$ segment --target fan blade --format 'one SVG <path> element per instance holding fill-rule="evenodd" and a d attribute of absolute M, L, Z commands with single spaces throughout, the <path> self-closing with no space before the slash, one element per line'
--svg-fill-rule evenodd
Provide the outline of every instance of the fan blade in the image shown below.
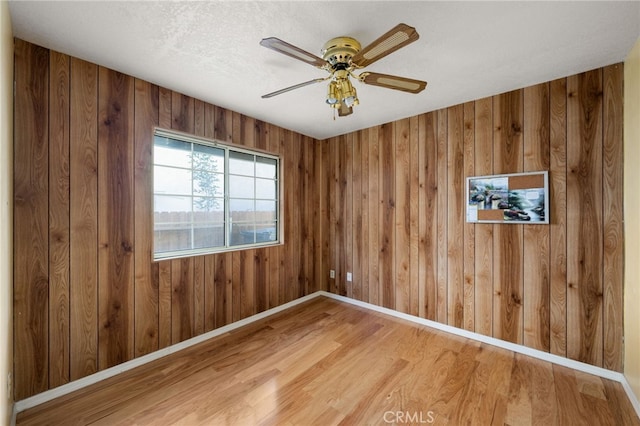
<path fill-rule="evenodd" d="M 263 95 L 262 96 L 263 100 L 265 98 L 269 98 L 280 94 L 300 88 L 309 85 L 316 83 L 318 83 L 326 80 L 326 78 L 318 78 L 312 80 L 301 83 L 273 92 Z"/>
<path fill-rule="evenodd" d="M 391 75 L 376 73 L 366 72 L 359 75 L 358 79 L 366 84 L 373 85 L 416 94 L 425 89 L 427 82 L 419 80 L 417 80 Z"/>
<path fill-rule="evenodd" d="M 365 67 L 391 53 L 417 40 L 419 36 L 415 29 L 405 24 L 401 23 L 358 52 L 357 54 L 352 57 L 352 63 L 361 68 Z"/>
<path fill-rule="evenodd" d="M 293 45 L 274 37 L 270 37 L 261 40 L 260 45 L 268 48 L 280 53 L 302 61 L 319 68 L 323 68 L 327 65 L 326 61 Z"/>
<path fill-rule="evenodd" d="M 341 117 L 349 115 L 353 113 L 353 109 L 352 107 L 348 107 L 342 102 L 338 111 L 338 116 Z"/>

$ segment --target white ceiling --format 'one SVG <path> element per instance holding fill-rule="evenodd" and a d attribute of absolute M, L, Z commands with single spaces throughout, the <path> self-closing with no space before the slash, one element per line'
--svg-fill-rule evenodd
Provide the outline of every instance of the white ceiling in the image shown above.
<path fill-rule="evenodd" d="M 238 112 L 320 139 L 341 134 L 623 61 L 640 34 L 640 2 L 509 2 L 291 1 L 129 2 L 107 1 L 11 1 L 9 5 L 14 35 L 19 38 L 138 77 L 159 85 Z M 332 109 L 325 103 L 326 83 L 312 85 L 268 99 L 261 99 L 261 95 L 311 79 L 326 76 L 326 72 L 260 46 L 261 38 L 275 36 L 321 57 L 321 47 L 330 38 L 345 35 L 357 38 L 363 47 L 400 22 L 416 27 L 421 39 L 371 65 L 366 70 L 429 81 L 427 89 L 417 95 L 355 83 L 360 100 L 352 115 L 334 119 Z"/>

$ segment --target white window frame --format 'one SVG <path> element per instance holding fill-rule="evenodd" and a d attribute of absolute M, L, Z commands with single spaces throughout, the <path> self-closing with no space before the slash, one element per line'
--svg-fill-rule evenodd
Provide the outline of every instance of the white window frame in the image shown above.
<path fill-rule="evenodd" d="M 282 238 L 281 193 L 281 164 L 280 157 L 259 149 L 249 149 L 230 144 L 222 143 L 216 140 L 196 136 L 177 131 L 155 128 L 153 133 L 152 150 L 152 173 L 155 173 L 155 140 L 156 136 L 193 144 L 217 148 L 224 151 L 224 245 L 216 247 L 183 249 L 156 253 L 155 222 L 155 180 L 152 178 L 152 215 L 152 234 L 153 250 L 152 255 L 154 261 L 219 253 L 278 245 L 282 244 Z M 230 245 L 231 239 L 231 218 L 229 184 L 229 156 L 231 152 L 247 154 L 273 160 L 276 162 L 276 173 L 275 184 L 276 220 L 275 241 L 258 242 L 243 244 Z M 272 200 L 259 198 L 255 192 L 253 201 Z M 192 185 L 190 197 L 193 197 L 193 185 Z"/>

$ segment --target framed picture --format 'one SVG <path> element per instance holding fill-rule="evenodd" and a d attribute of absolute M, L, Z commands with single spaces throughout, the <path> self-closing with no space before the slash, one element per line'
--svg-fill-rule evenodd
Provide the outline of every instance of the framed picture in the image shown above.
<path fill-rule="evenodd" d="M 468 177 L 466 181 L 466 203 L 467 207 L 466 222 L 471 223 L 508 223 L 531 224 L 549 224 L 549 218 L 548 171 Z"/>

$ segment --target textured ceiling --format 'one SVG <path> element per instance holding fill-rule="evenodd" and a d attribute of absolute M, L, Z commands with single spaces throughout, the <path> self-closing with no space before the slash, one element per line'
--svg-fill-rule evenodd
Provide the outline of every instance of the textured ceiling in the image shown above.
<path fill-rule="evenodd" d="M 319 2 L 297 1 L 289 2 L 219 1 L 211 2 L 11 1 L 9 5 L 14 33 L 16 37 L 135 76 L 211 103 L 320 139 L 337 135 L 622 61 L 640 35 L 640 2 L 367 2 L 361 1 Z M 326 87 L 324 83 L 309 86 L 268 99 L 261 99 L 261 95 L 315 78 L 327 76 L 326 72 L 259 46 L 261 38 L 275 36 L 319 56 L 323 44 L 331 38 L 344 35 L 354 37 L 365 46 L 401 21 L 416 28 L 420 36 L 419 40 L 369 66 L 366 70 L 429 81 L 426 90 L 417 95 L 354 83 L 361 101 L 352 115 L 333 119 L 333 110 L 325 104 Z"/>

